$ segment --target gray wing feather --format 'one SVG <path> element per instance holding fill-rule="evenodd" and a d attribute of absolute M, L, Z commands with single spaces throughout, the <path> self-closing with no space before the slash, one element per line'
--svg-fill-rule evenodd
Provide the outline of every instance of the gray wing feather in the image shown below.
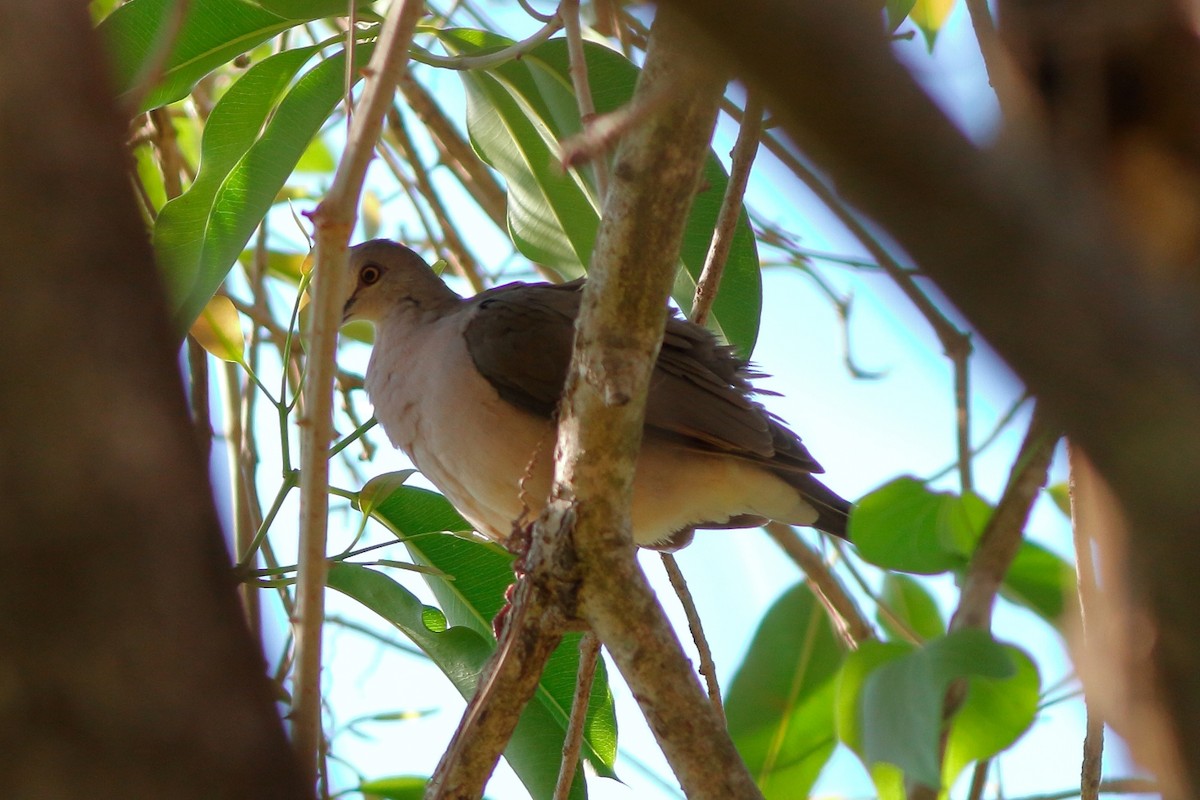
<path fill-rule="evenodd" d="M 652 376 L 646 411 L 647 432 L 664 435 L 696 449 L 744 458 L 774 470 L 814 473 L 823 471 L 797 436 L 753 399 L 752 373 L 747 363 L 703 328 L 672 315 L 665 330 L 663 345 Z M 574 322 L 580 307 L 582 279 L 565 284 L 510 284 L 478 295 L 464 332 L 467 348 L 478 370 L 508 403 L 547 418 L 555 412 L 565 381 L 573 344 Z"/>

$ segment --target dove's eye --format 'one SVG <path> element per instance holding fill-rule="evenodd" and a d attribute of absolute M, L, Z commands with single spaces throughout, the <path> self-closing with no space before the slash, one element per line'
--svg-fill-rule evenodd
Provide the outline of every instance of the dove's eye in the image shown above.
<path fill-rule="evenodd" d="M 360 281 L 363 285 L 368 286 L 372 285 L 378 282 L 382 276 L 382 269 L 378 266 L 373 264 L 369 264 L 360 269 Z"/>

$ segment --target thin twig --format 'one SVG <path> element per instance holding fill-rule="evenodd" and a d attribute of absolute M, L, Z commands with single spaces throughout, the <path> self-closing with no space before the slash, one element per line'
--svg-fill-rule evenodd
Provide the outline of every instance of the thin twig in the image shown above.
<path fill-rule="evenodd" d="M 1161 792 L 1163 787 L 1152 779 L 1140 778 L 1121 778 L 1104 780 L 1099 785 L 1098 790 L 1100 794 L 1156 794 Z M 1081 795 L 1076 789 L 1066 789 L 1058 792 L 1012 798 L 1008 800 L 1067 800 Z"/>
<path fill-rule="evenodd" d="M 699 662 L 699 671 L 705 682 L 710 701 L 721 720 L 725 720 L 724 708 L 714 660 L 711 649 L 704 631 L 702 621 L 692 595 L 677 561 L 671 553 L 664 552 L 659 554 L 672 586 L 684 610 L 693 640 L 696 645 Z"/>
<path fill-rule="evenodd" d="M 424 87 L 415 80 L 409 73 L 400 80 L 400 89 L 409 107 L 418 117 L 438 148 L 443 162 L 450 168 L 470 195 L 500 230 L 507 230 L 507 197 L 503 188 L 486 166 L 482 163 L 466 140 Z"/>
<path fill-rule="evenodd" d="M 364 177 L 398 78 L 404 70 L 413 32 L 425 5 L 414 0 L 402 0 L 390 7 L 368 67 L 358 112 L 350 123 L 348 142 L 328 194 L 312 215 L 316 231 L 317 248 L 305 408 L 302 429 L 299 569 L 296 626 L 297 649 L 293 714 L 293 742 L 309 785 L 315 787 L 322 740 L 320 682 L 325 580 L 327 571 L 326 550 L 328 503 L 328 449 L 331 444 L 335 349 L 347 279 L 346 250 Z"/>
<path fill-rule="evenodd" d="M 731 165 L 729 178 L 702 271 L 697 284 L 690 319 L 698 324 L 705 325 L 712 306 L 715 300 L 743 207 L 743 200 L 750 173 L 758 148 L 762 130 L 763 106 L 755 94 L 751 94 L 748 98 L 737 138 L 731 154 Z"/>
<path fill-rule="evenodd" d="M 1093 644 L 1089 623 L 1089 613 L 1092 609 L 1091 601 L 1098 589 L 1095 568 L 1092 558 L 1092 539 L 1079 523 L 1078 499 L 1076 495 L 1076 461 L 1078 455 L 1068 442 L 1070 516 L 1077 563 L 1077 594 L 1080 612 L 1080 625 L 1085 654 Z M 1100 792 L 1103 762 L 1104 738 L 1104 722 L 1093 702 L 1085 691 L 1084 696 L 1086 719 L 1081 769 L 1080 800 L 1095 800 Z"/>
<path fill-rule="evenodd" d="M 969 459 L 963 459 L 962 454 L 970 452 L 970 426 L 968 384 L 966 365 L 973 350 L 970 335 L 956 327 L 916 282 L 913 271 L 901 265 L 836 193 L 825 184 L 824 180 L 805 164 L 772 132 L 763 137 L 763 144 L 827 206 L 843 226 L 860 241 L 879 265 L 928 322 L 955 368 L 956 436 L 961 481 L 966 489 L 972 485 Z M 723 107 L 737 119 L 741 113 L 730 103 Z"/>
<path fill-rule="evenodd" d="M 442 240 L 452 256 L 452 265 L 457 273 L 467 281 L 475 292 L 481 292 L 485 287 L 477 262 L 461 238 L 432 182 L 408 131 L 403 118 L 396 106 L 392 104 L 387 114 L 388 125 L 384 135 L 391 133 L 413 171 L 418 189 L 436 218 L 442 233 Z"/>
<path fill-rule="evenodd" d="M 832 573 L 823 559 L 803 541 L 791 527 L 777 522 L 771 522 L 764 526 L 768 534 L 800 568 L 806 575 L 815 593 L 829 612 L 832 620 L 849 647 L 856 648 L 863 642 L 875 638 L 875 630 L 838 578 Z"/>
<path fill-rule="evenodd" d="M 968 793 L 967 800 L 982 800 L 983 793 L 986 790 L 987 778 L 991 763 L 991 759 L 982 759 L 976 763 L 972 774 L 972 778 Z"/>
<path fill-rule="evenodd" d="M 580 21 L 579 0 L 562 0 L 558 12 L 563 22 L 569 55 L 569 71 L 580 114 L 582 129 L 587 132 L 596 116 L 596 112 L 590 88 L 588 70 Z M 603 158 L 592 161 L 598 197 L 602 206 L 608 187 L 608 164 Z"/>
<path fill-rule="evenodd" d="M 540 30 L 526 39 L 493 53 L 474 56 L 439 56 L 416 46 L 411 47 L 411 60 L 430 66 L 460 71 L 471 70 L 485 70 L 494 69 L 508 62 L 519 58 L 547 40 L 563 26 L 561 20 L 556 13 Z"/>
<path fill-rule="evenodd" d="M 580 657 L 575 691 L 569 720 L 564 740 L 560 770 L 553 797 L 557 800 L 567 800 L 576 773 L 581 751 L 588 709 L 600 647 L 600 643 L 595 634 L 589 631 L 582 636 L 579 643 Z"/>

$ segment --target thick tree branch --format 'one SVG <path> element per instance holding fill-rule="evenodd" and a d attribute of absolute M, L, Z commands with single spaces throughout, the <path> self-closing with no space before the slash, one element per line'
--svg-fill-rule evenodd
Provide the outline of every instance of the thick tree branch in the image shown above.
<path fill-rule="evenodd" d="M 629 531 L 629 506 L 650 370 L 659 347 L 684 224 L 714 124 L 722 81 L 697 72 L 691 31 L 669 10 L 657 16 L 637 94 L 661 99 L 619 145 L 576 333 L 575 351 L 564 398 L 556 458 L 555 486 L 548 515 L 569 509 L 578 517 L 574 537 L 583 576 L 579 610 L 604 643 L 641 705 L 644 714 L 689 798 L 758 797 L 759 793 L 705 696 L 636 561 Z M 539 548 L 557 546 L 553 539 L 535 533 L 531 558 Z"/>

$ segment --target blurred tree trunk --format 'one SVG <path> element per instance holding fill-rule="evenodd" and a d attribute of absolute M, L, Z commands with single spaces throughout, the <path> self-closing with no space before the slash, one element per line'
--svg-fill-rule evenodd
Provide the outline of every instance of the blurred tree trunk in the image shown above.
<path fill-rule="evenodd" d="M 30 797 L 305 797 L 264 673 L 261 651 L 242 621 L 205 470 L 188 420 L 176 357 L 146 236 L 132 199 L 121 141 L 123 126 L 105 82 L 106 70 L 83 3 L 76 0 L 8 0 L 0 5 L 0 249 L 6 262 L 0 272 L 0 629 L 0 797 Z"/>

